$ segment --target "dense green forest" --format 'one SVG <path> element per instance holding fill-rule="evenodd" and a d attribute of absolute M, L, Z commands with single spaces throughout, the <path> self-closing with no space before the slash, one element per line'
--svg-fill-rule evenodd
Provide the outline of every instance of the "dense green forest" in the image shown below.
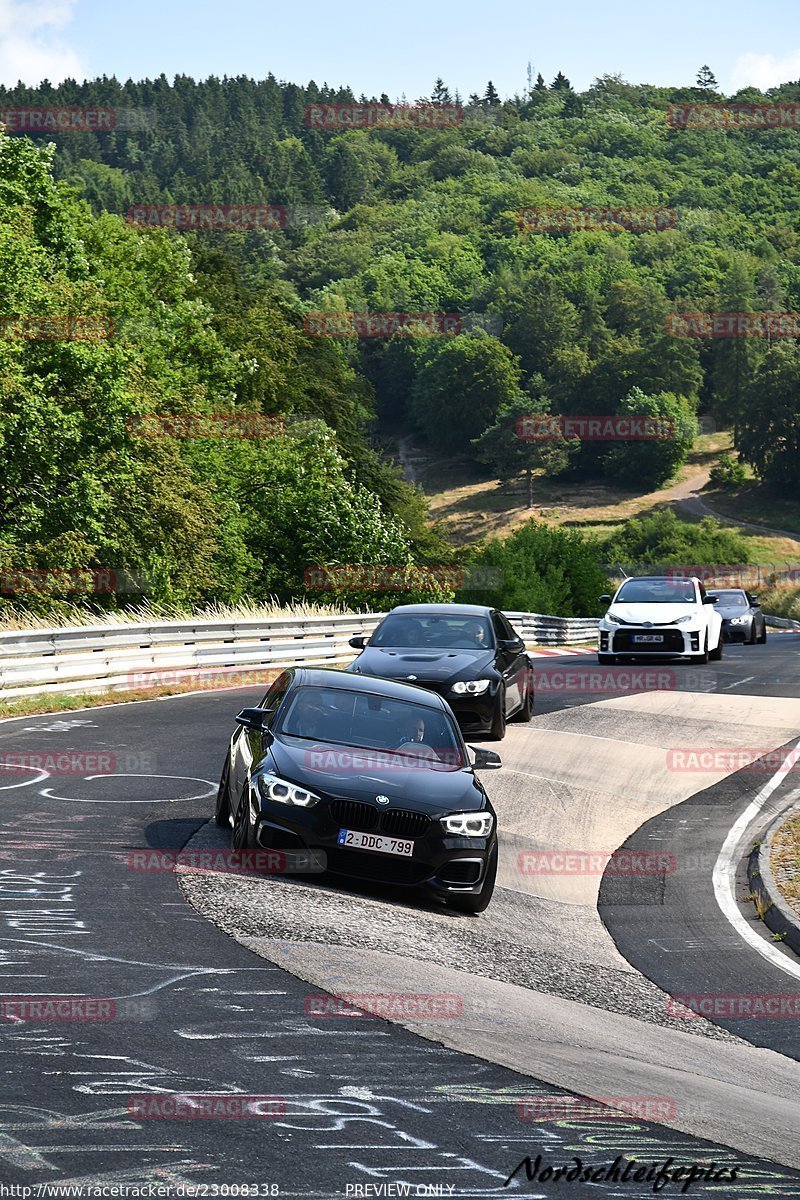
<path fill-rule="evenodd" d="M 492 86 L 462 102 L 441 80 L 420 104 L 463 107 L 453 127 L 326 130 L 309 127 L 308 105 L 368 102 L 345 89 L 245 79 L 64 82 L 61 86 L 0 88 L 0 109 L 109 108 L 117 114 L 112 130 L 38 135 L 0 134 L 0 455 L 0 573 L 27 572 L 24 604 L 47 606 L 54 586 L 41 570 L 111 567 L 145 580 L 148 599 L 184 603 L 307 594 L 307 568 L 319 563 L 447 564 L 455 552 L 426 520 L 425 502 L 381 453 L 387 436 L 412 430 L 442 452 L 464 455 L 502 478 L 530 470 L 644 487 L 662 484 L 684 461 L 702 413 L 731 430 L 740 457 L 775 491 L 793 494 L 800 476 L 800 352 L 793 338 L 677 338 L 667 319 L 674 313 L 800 312 L 800 130 L 789 128 L 671 128 L 666 118 L 669 104 L 724 102 L 707 76 L 703 87 L 666 90 L 606 76 L 579 94 L 561 74 L 504 103 Z M 669 421 L 677 435 L 663 442 L 520 441 L 516 422 L 525 414 L 640 414 Z M 138 227 L 125 218 L 135 206 L 200 203 L 285 206 L 291 217 L 283 228 L 217 232 Z M 236 413 L 280 414 L 284 432 L 261 439 L 141 437 L 133 419 L 146 414 Z M 457 314 L 454 336 L 316 337 L 308 318 L 318 313 Z M 671 213 L 653 227 L 533 229 L 519 216 L 524 210 L 609 208 Z M 113 322 L 114 337 L 79 340 L 23 336 L 20 320 L 45 316 L 93 316 Z M 739 103 L 800 102 L 800 82 L 763 94 L 751 89 L 730 99 Z M 321 597 L 375 604 L 375 597 L 350 590 Z M 419 594 L 409 573 L 409 588 L 387 602 Z"/>

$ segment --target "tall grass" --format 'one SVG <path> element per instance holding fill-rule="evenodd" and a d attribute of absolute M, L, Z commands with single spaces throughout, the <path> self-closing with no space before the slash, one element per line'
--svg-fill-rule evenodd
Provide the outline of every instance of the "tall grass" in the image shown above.
<path fill-rule="evenodd" d="M 236 620 L 290 617 L 305 618 L 320 616 L 342 615 L 352 611 L 342 606 L 299 601 L 286 605 L 274 599 L 265 602 L 244 600 L 234 605 L 215 603 L 200 608 L 190 609 L 173 605 L 148 603 L 118 611 L 97 610 L 77 605 L 63 606 L 48 615 L 34 615 L 10 605 L 0 607 L 0 631 L 32 630 L 78 626 L 103 626 L 123 624 L 182 623 L 193 620 Z"/>

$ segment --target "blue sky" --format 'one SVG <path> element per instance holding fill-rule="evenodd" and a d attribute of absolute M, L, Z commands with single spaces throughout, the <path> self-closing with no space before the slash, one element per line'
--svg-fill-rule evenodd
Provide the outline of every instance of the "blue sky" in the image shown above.
<path fill-rule="evenodd" d="M 797 0 L 774 0 L 759 11 L 751 0 L 710 0 L 693 4 L 646 0 L 623 6 L 604 0 L 573 0 L 569 3 L 537 0 L 507 0 L 494 5 L 480 0 L 402 0 L 373 0 L 281 2 L 274 0 L 234 0 L 227 3 L 185 0 L 0 0 L 0 82 L 6 84 L 110 75 L 123 79 L 182 73 L 197 77 L 245 74 L 261 79 L 271 71 L 281 80 L 352 85 L 354 92 L 412 99 L 429 93 L 437 74 L 464 95 L 483 90 L 491 77 L 502 97 L 524 89 L 528 59 L 549 82 L 559 69 L 581 90 L 599 74 L 618 71 L 631 82 L 691 85 L 700 66 L 708 62 L 726 93 L 751 83 L 764 87 L 800 78 L 800 5 Z"/>

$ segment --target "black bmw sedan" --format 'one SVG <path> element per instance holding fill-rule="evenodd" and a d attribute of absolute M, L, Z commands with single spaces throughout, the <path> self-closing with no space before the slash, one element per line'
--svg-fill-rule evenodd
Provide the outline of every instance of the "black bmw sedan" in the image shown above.
<path fill-rule="evenodd" d="M 529 721 L 533 713 L 534 689 L 533 669 L 523 642 L 500 610 L 478 606 L 453 604 L 403 605 L 390 610 L 371 636 L 351 637 L 349 645 L 363 651 L 346 670 L 365 676 L 405 681 L 438 693 L 447 700 L 464 732 L 474 736 L 485 734 L 496 740 L 504 738 L 507 719 Z"/>
<path fill-rule="evenodd" d="M 231 827 L 234 850 L 317 851 L 330 872 L 356 878 L 425 888 L 443 897 L 449 907 L 474 914 L 486 909 L 494 889 L 498 856 L 495 812 L 473 770 L 502 765 L 496 753 L 467 748 L 448 704 L 440 697 L 411 686 L 330 669 L 292 668 L 280 675 L 257 708 L 242 710 L 224 762 L 216 808 L 216 824 Z"/>
<path fill-rule="evenodd" d="M 741 641 L 750 644 L 757 643 L 764 644 L 767 640 L 767 631 L 765 617 L 755 596 L 742 589 L 709 589 L 708 595 L 717 597 L 716 610 L 722 618 L 723 639 L 728 642 Z"/>

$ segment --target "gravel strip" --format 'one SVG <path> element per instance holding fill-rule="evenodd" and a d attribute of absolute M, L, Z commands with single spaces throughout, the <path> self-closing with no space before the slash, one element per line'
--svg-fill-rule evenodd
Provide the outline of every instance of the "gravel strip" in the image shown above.
<path fill-rule="evenodd" d="M 240 875 L 198 870 L 178 870 L 180 885 L 189 903 L 208 920 L 240 942 L 256 937 L 389 953 L 536 990 L 686 1033 L 745 1045 L 741 1039 L 701 1018 L 689 1021 L 666 1015 L 667 994 L 633 970 L 616 969 L 573 956 L 568 938 L 555 947 L 538 934 L 537 911 L 555 907 L 549 902 L 499 887 L 488 911 L 477 918 L 455 914 L 432 901 L 383 889 L 380 893 L 356 886 L 341 888 L 321 877 L 310 885 L 298 879 Z M 210 821 L 188 842 L 186 850 L 229 849 L 229 838 Z M 513 940 L 504 932 L 510 927 L 516 931 Z M 526 945 L 515 935 L 524 929 Z"/>

